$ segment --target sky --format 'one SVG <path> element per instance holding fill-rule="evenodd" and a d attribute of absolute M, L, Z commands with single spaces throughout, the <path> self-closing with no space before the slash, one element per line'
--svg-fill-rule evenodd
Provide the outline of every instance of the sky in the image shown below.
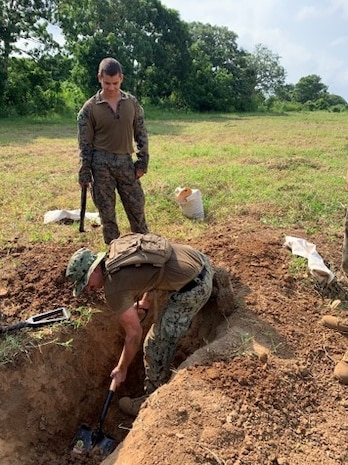
<path fill-rule="evenodd" d="M 216 26 L 223 26 L 237 34 L 237 46 L 253 54 L 256 44 L 262 44 L 279 57 L 279 64 L 285 68 L 287 84 L 296 84 L 300 78 L 313 74 L 321 76 L 321 82 L 327 86 L 329 93 L 339 95 L 348 101 L 348 0 L 194 0 L 161 0 L 162 5 L 178 11 L 181 20 L 188 22 L 195 21 Z"/>

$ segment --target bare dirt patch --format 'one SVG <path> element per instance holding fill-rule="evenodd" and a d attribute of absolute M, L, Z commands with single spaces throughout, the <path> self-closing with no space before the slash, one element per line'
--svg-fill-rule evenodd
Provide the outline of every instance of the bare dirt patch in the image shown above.
<path fill-rule="evenodd" d="M 347 348 L 347 337 L 322 327 L 319 322 L 323 314 L 346 315 L 345 282 L 338 270 L 341 261 L 342 237 L 326 237 L 324 233 L 309 237 L 300 228 L 286 231 L 261 225 L 256 217 L 241 217 L 218 227 L 212 226 L 208 235 L 190 243 L 208 254 L 215 265 L 228 271 L 235 292 L 230 315 L 221 315 L 222 304 L 214 296 L 194 321 L 189 334 L 179 346 L 171 381 L 155 392 L 147 401 L 135 421 L 119 412 L 117 397 L 141 394 L 143 373 L 140 353 L 134 363 L 128 379 L 112 403 L 103 430 L 116 438 L 120 447 L 102 463 L 106 465 L 222 464 L 229 465 L 267 464 L 272 465 L 335 465 L 348 463 L 347 440 L 348 387 L 339 384 L 333 377 L 333 369 Z M 1 268 L 0 283 L 0 324 L 4 326 L 55 307 L 66 306 L 72 313 L 71 323 L 40 331 L 24 330 L 20 334 L 27 343 L 27 352 L 18 354 L 13 362 L 0 367 L 0 462 L 5 465 L 37 465 L 100 464 L 102 458 L 95 456 L 76 458 L 69 452 L 69 443 L 81 423 L 95 427 L 108 389 L 110 372 L 117 360 L 122 342 L 115 320 L 104 308 L 102 295 L 98 295 L 93 302 L 73 298 L 71 285 L 64 280 L 65 265 L 76 246 L 12 246 L 0 251 Z M 301 237 L 316 243 L 318 251 L 340 280 L 335 292 L 321 291 L 307 272 L 291 274 L 292 253 L 283 247 L 285 234 Z M 78 307 L 88 305 L 98 310 L 87 324 L 78 327 L 80 315 Z M 343 303 L 334 309 L 329 306 L 338 296 Z"/>

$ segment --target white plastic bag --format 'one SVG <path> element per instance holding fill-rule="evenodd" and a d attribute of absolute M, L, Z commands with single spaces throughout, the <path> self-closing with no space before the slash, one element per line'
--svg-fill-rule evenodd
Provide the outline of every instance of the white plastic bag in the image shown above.
<path fill-rule="evenodd" d="M 308 259 L 308 267 L 311 273 L 319 282 L 328 284 L 334 279 L 335 275 L 326 266 L 322 258 L 316 250 L 316 246 L 312 243 L 300 238 L 289 236 L 285 236 L 285 246 L 292 250 L 292 254 Z"/>
<path fill-rule="evenodd" d="M 58 222 L 64 219 L 76 220 L 77 222 L 80 218 L 80 210 L 53 210 L 45 213 L 44 218 L 44 224 L 52 222 Z M 93 220 L 95 223 L 100 224 L 100 219 L 98 213 L 90 213 L 86 212 L 84 217 L 88 220 Z"/>

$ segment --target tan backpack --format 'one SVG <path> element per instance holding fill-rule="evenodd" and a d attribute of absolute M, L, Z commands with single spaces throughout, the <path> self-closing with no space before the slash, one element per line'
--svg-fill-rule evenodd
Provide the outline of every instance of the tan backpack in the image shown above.
<path fill-rule="evenodd" d="M 109 255 L 105 262 L 106 270 L 110 273 L 115 273 L 122 267 L 131 265 L 138 266 L 145 264 L 151 264 L 157 267 L 162 267 L 168 260 L 172 252 L 172 248 L 168 240 L 162 237 L 152 233 L 143 234 L 137 233 L 124 235 L 112 241 L 110 245 Z"/>

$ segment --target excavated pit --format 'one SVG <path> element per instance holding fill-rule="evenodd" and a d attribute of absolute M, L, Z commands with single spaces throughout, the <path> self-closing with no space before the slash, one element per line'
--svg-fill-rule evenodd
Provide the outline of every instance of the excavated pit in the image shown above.
<path fill-rule="evenodd" d="M 347 349 L 347 336 L 321 326 L 321 316 L 328 314 L 345 317 L 348 306 L 347 279 L 339 273 L 342 255 L 342 234 L 328 237 L 326 230 L 310 235 L 300 227 L 275 229 L 260 222 L 260 217 L 256 214 L 232 219 L 221 225 L 213 225 L 203 237 L 186 241 L 208 254 L 216 267 L 226 269 L 233 285 L 233 299 L 226 293 L 215 295 L 194 321 L 189 335 L 180 344 L 175 362 L 180 368 L 170 382 L 157 390 L 146 403 L 135 420 L 121 414 L 117 404 L 118 397 L 125 395 L 138 396 L 142 391 L 143 373 L 141 354 L 135 360 L 126 381 L 113 400 L 102 431 L 115 437 L 120 446 L 101 465 L 171 465 L 177 463 L 188 465 L 211 465 L 222 463 L 227 465 L 288 464 L 344 465 L 348 463 L 347 440 L 348 386 L 338 383 L 333 374 L 335 365 Z M 100 457 L 70 457 L 69 444 L 81 424 L 95 427 L 109 387 L 109 375 L 119 356 L 122 340 L 112 316 L 103 312 L 95 313 L 88 323 L 79 311 L 86 307 L 103 309 L 103 301 L 98 294 L 93 302 L 72 298 L 72 288 L 64 277 L 65 266 L 71 254 L 80 246 L 88 245 L 82 242 L 64 246 L 51 244 L 23 246 L 12 243 L 0 251 L 0 326 L 6 326 L 47 310 L 63 306 L 72 311 L 71 323 L 38 331 L 24 330 L 20 335 L 28 350 L 16 355 L 13 362 L 0 367 L 0 465 L 30 465 L 101 464 Z M 302 237 L 316 244 L 325 262 L 336 275 L 335 285 L 323 290 L 310 277 L 305 267 L 293 269 L 294 257 L 283 245 L 285 235 Z M 20 352 L 12 339 L 11 353 Z M 232 314 L 226 317 L 219 314 L 222 309 Z M 2 351 L 5 346 L 4 335 L 0 335 Z"/>
<path fill-rule="evenodd" d="M 39 330 L 23 329 L 19 335 L 28 347 L 26 352 L 15 357 L 14 362 L 1 367 L 0 389 L 1 417 L 0 462 L 4 465 L 68 465 L 78 463 L 99 464 L 102 460 L 97 450 L 80 457 L 70 452 L 70 444 L 80 425 L 86 425 L 95 430 L 109 388 L 111 371 L 118 361 L 123 345 L 123 339 L 114 315 L 107 310 L 102 295 L 97 295 L 92 305 L 93 313 L 90 321 L 80 324 L 81 316 L 77 303 L 87 305 L 86 300 L 77 301 L 71 297 L 71 286 L 64 281 L 65 266 L 71 253 L 70 247 L 60 249 L 60 259 L 53 264 L 43 260 L 38 251 L 22 248 L 11 252 L 7 257 L 14 256 L 20 265 L 2 281 L 1 324 L 5 326 L 11 322 L 11 314 L 19 316 L 23 319 L 46 310 L 44 301 L 50 301 L 50 309 L 59 306 L 66 306 L 72 314 L 70 322 Z M 180 342 L 173 365 L 173 370 L 196 350 L 214 340 L 216 327 L 224 320 L 223 311 L 219 311 L 219 292 L 215 286 L 213 296 L 194 319 L 189 332 Z M 141 351 L 131 365 L 126 381 L 115 394 L 109 408 L 103 427 L 103 433 L 112 436 L 118 444 L 122 442 L 132 427 L 133 419 L 119 411 L 117 399 L 125 395 L 136 396 L 143 394 L 144 373 Z M 150 313 L 144 322 L 144 337 L 152 322 L 154 316 Z M 12 295 L 17 295 L 18 308 L 28 303 L 28 313 L 18 311 L 17 304 L 13 302 Z M 156 312 L 162 307 L 166 296 L 158 293 Z M 10 343 L 13 334 L 1 335 Z M 220 274 L 226 281 L 226 274 Z"/>

